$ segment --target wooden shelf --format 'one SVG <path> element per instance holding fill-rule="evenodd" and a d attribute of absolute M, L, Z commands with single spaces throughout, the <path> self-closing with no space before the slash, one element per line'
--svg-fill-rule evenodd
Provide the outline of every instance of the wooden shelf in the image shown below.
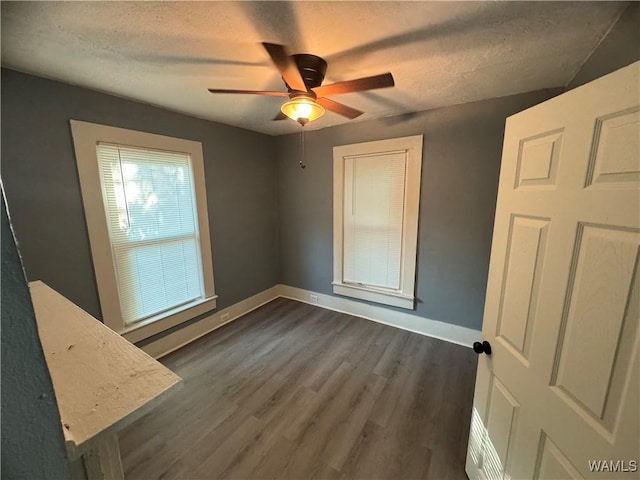
<path fill-rule="evenodd" d="M 29 284 L 40 337 L 48 367 L 50 372 L 61 418 L 66 445 L 70 460 L 76 459 L 88 452 L 96 451 L 101 444 L 112 440 L 119 430 L 151 410 L 181 383 L 181 378 L 45 284 L 39 280 Z"/>

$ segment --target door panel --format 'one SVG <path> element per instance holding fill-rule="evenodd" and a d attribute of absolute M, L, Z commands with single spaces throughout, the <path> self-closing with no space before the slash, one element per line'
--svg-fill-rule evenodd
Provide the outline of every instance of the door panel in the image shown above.
<path fill-rule="evenodd" d="M 557 353 L 558 367 L 553 376 L 552 384 L 563 390 L 579 405 L 595 418 L 605 420 L 605 403 L 612 411 L 619 404 L 621 389 L 612 382 L 614 376 L 620 381 L 629 366 L 628 348 L 624 350 L 628 355 L 619 355 L 622 346 L 635 336 L 635 332 L 623 339 L 623 331 L 635 330 L 632 316 L 637 297 L 632 290 L 632 281 L 637 270 L 638 249 L 640 240 L 639 231 L 629 231 L 600 226 L 580 225 L 576 251 L 577 257 L 570 281 L 572 285 L 567 296 L 568 313 L 559 337 L 563 339 Z M 607 429 L 612 430 L 614 417 L 610 416 Z M 611 395 L 613 387 L 618 395 Z M 585 347 L 590 345 L 597 346 L 593 349 Z"/>
<path fill-rule="evenodd" d="M 556 182 L 556 175 L 562 143 L 563 130 L 557 130 L 521 140 L 519 148 L 516 179 L 516 187 L 525 187 L 554 186 Z"/>
<path fill-rule="evenodd" d="M 541 266 L 544 258 L 547 228 L 549 224 L 549 219 L 516 216 L 512 219 L 507 247 L 508 251 L 504 277 L 504 283 L 496 337 L 502 339 L 515 349 L 514 354 L 519 357 L 524 364 L 528 364 L 528 350 L 538 298 L 538 292 Z"/>
<path fill-rule="evenodd" d="M 488 416 L 488 430 L 492 432 L 491 439 L 486 438 L 485 443 L 484 462 L 483 469 L 487 478 L 495 478 L 496 475 L 500 475 L 507 463 L 511 438 L 516 428 L 518 412 L 520 406 L 516 399 L 509 393 L 505 386 L 500 383 L 494 376 L 492 380 L 492 386 Z"/>
<path fill-rule="evenodd" d="M 640 478 L 638 470 L 600 473 L 591 471 L 589 460 L 640 461 L 640 315 L 639 310 L 640 274 L 640 61 L 625 68 L 508 118 L 506 126 L 482 336 L 494 346 L 492 355 L 479 358 L 467 468 L 469 478 Z"/>
<path fill-rule="evenodd" d="M 640 158 L 640 144 L 634 140 L 640 127 L 640 111 L 637 106 L 633 108 L 601 117 L 597 119 L 595 129 L 591 160 L 588 173 L 587 186 L 604 184 L 609 187 L 615 185 L 632 187 L 640 181 L 640 171 L 638 167 L 638 158 Z"/>
<path fill-rule="evenodd" d="M 538 465 L 534 479 L 565 480 L 578 480 L 583 478 L 567 458 L 553 442 L 549 439 L 547 435 L 543 433 L 541 438 L 540 447 L 538 454 Z"/>

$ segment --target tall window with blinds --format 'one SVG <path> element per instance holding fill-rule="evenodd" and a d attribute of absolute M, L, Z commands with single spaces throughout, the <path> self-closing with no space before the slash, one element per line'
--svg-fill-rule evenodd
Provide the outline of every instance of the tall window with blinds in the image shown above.
<path fill-rule="evenodd" d="M 422 152 L 422 136 L 417 136 L 334 147 L 334 293 L 405 308 L 413 308 L 418 215 Z"/>
<path fill-rule="evenodd" d="M 213 310 L 216 304 L 202 144 L 196 141 L 71 120 L 71 127 L 95 274 L 103 322 L 132 342 L 136 342 Z"/>
<path fill-rule="evenodd" d="M 116 274 L 123 319 L 127 325 L 195 300 L 203 295 L 202 269 L 199 249 L 196 205 L 190 158 L 188 154 L 136 148 L 118 145 L 99 143 L 97 147 L 102 187 Z"/>
<path fill-rule="evenodd" d="M 361 286 L 370 286 L 399 292 L 401 287 L 401 268 L 406 152 L 392 152 L 387 154 L 369 155 L 345 158 L 344 167 L 344 255 L 343 278 L 344 282 Z"/>

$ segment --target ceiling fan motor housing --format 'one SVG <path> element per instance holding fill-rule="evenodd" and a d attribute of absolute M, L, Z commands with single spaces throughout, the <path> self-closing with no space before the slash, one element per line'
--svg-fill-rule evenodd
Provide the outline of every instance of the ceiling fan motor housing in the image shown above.
<path fill-rule="evenodd" d="M 296 54 L 291 56 L 297 66 L 300 73 L 308 90 L 319 86 L 322 84 L 327 68 L 327 64 L 325 60 L 317 56 L 310 54 Z M 291 91 L 293 90 L 285 81 L 287 88 Z"/>

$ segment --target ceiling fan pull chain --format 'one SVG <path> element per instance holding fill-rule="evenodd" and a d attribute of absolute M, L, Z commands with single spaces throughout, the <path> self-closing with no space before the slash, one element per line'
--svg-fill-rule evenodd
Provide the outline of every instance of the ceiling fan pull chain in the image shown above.
<path fill-rule="evenodd" d="M 305 157 L 305 136 L 304 125 L 302 125 L 301 128 L 301 151 L 302 149 L 301 155 L 301 159 L 299 162 L 300 166 L 302 169 L 306 168 L 306 164 L 304 163 Z"/>

